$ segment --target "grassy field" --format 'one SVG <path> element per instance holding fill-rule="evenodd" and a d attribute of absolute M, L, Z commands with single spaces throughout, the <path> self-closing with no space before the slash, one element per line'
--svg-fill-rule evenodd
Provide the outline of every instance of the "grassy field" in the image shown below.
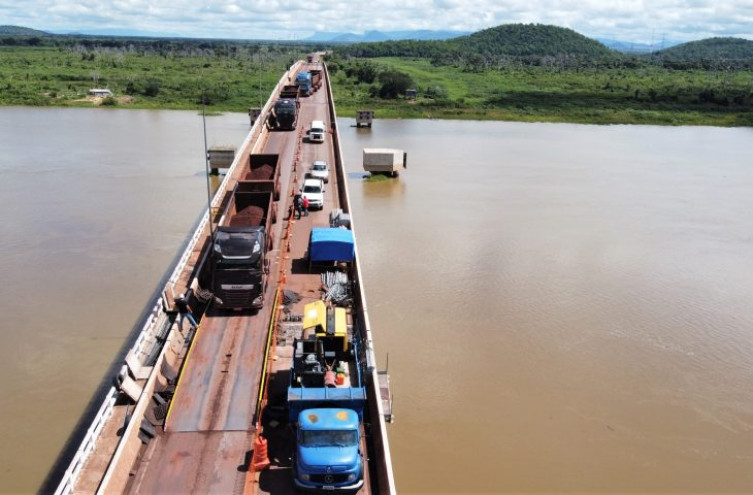
<path fill-rule="evenodd" d="M 370 97 L 369 85 L 359 84 L 340 70 L 333 77 L 338 112 L 350 116 L 359 108 L 375 109 L 377 117 L 428 118 L 446 118 L 615 124 L 619 123 L 676 125 L 753 126 L 753 73 L 748 71 L 729 72 L 673 71 L 654 66 L 631 69 L 600 68 L 559 70 L 545 67 L 517 67 L 481 72 L 464 72 L 448 67 L 436 67 L 426 60 L 381 58 L 371 60 L 382 70 L 398 70 L 411 76 L 419 93 L 416 99 L 381 100 Z"/>
<path fill-rule="evenodd" d="M 418 92 L 417 98 L 382 99 L 374 96 L 378 81 L 366 85 L 346 75 L 347 64 L 362 62 L 336 60 L 331 64 L 333 85 L 338 111 L 342 116 L 353 116 L 359 108 L 374 109 L 378 118 L 437 118 L 620 124 L 753 126 L 753 74 L 749 71 L 724 72 L 692 71 L 673 71 L 650 65 L 632 69 L 560 69 L 549 67 L 510 67 L 480 72 L 467 72 L 447 66 L 437 67 L 422 59 L 379 58 L 369 60 L 379 70 L 395 70 L 410 75 Z M 41 47 L 0 47 L 0 105 L 73 106 L 109 105 L 132 108 L 199 109 L 203 97 L 212 111 L 244 111 L 266 98 L 288 63 L 303 56 L 291 47 L 261 50 L 257 47 L 239 47 L 220 55 L 216 49 L 203 49 L 198 46 L 180 50 L 151 50 L 120 48 L 88 48 L 79 46 Z M 93 99 L 86 94 L 93 87 L 110 88 L 115 98 Z"/>

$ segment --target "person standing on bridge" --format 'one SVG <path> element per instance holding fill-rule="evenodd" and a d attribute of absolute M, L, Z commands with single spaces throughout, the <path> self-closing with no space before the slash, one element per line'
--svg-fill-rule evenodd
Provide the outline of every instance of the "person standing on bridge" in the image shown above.
<path fill-rule="evenodd" d="M 175 304 L 178 310 L 179 314 L 179 326 L 182 332 L 184 318 L 187 318 L 194 328 L 198 327 L 198 324 L 195 319 L 192 313 L 192 310 L 184 294 L 180 294 L 178 298 L 175 299 Z"/>
<path fill-rule="evenodd" d="M 309 206 L 309 199 L 305 196 L 303 196 L 302 202 L 303 212 L 304 216 L 308 216 L 309 212 L 308 210 Z"/>
<path fill-rule="evenodd" d="M 301 218 L 303 209 L 301 193 L 297 193 L 294 197 L 293 203 L 294 209 L 294 218 L 299 219 Z"/>

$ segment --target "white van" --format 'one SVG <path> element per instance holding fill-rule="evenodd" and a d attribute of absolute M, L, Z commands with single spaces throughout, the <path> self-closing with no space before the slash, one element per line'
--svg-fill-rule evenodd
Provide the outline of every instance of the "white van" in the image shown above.
<path fill-rule="evenodd" d="M 311 124 L 308 135 L 309 137 L 309 141 L 311 142 L 324 143 L 325 127 L 324 122 L 319 120 L 314 120 Z"/>

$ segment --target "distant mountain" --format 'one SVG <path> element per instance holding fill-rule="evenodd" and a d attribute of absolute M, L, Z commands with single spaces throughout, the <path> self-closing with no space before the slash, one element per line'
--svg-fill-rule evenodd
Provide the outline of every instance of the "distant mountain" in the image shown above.
<path fill-rule="evenodd" d="M 669 60 L 686 61 L 694 61 L 728 59 L 736 60 L 745 59 L 753 59 L 753 41 L 745 39 L 728 37 L 726 38 L 710 38 L 702 40 L 685 43 L 658 52 L 662 57 Z"/>
<path fill-rule="evenodd" d="M 362 34 L 333 32 L 316 32 L 311 36 L 302 41 L 319 42 L 354 43 L 377 42 L 395 40 L 442 40 L 467 35 L 471 33 L 463 31 L 439 30 L 418 30 L 396 31 L 379 31 L 374 30 L 367 31 Z"/>
<path fill-rule="evenodd" d="M 0 35 L 7 36 L 50 36 L 50 33 L 25 27 L 16 26 L 8 25 L 0 25 Z"/>
<path fill-rule="evenodd" d="M 527 24 L 507 24 L 483 30 L 469 35 L 443 40 L 413 40 L 387 41 L 372 43 L 356 43 L 337 47 L 336 52 L 345 55 L 360 57 L 381 57 L 385 56 L 429 58 L 438 63 L 451 64 L 461 60 L 470 65 L 483 65 L 485 61 L 503 58 L 538 59 L 545 57 L 612 58 L 620 55 L 617 52 L 592 39 L 582 35 L 570 29 L 549 25 Z"/>
<path fill-rule="evenodd" d="M 630 42 L 610 39 L 596 38 L 597 41 L 614 50 L 628 54 L 642 54 L 654 52 L 680 44 L 682 42 L 676 41 L 663 40 L 663 42 L 651 44 Z"/>
<path fill-rule="evenodd" d="M 367 31 L 362 35 L 350 33 L 343 33 L 330 40 L 331 42 L 346 43 L 350 43 L 366 41 L 371 42 L 378 42 L 391 40 L 386 34 L 379 31 Z"/>
<path fill-rule="evenodd" d="M 83 29 L 70 32 L 58 33 L 59 34 L 74 36 L 78 35 L 85 36 L 103 36 L 126 37 L 168 38 L 177 38 L 182 37 L 180 34 L 164 32 L 146 31 L 136 29 L 120 28 L 95 28 L 91 29 Z"/>
<path fill-rule="evenodd" d="M 545 58 L 563 57 L 572 61 L 578 59 L 612 59 L 621 55 L 617 52 L 592 39 L 582 35 L 570 29 L 555 26 L 532 24 L 509 24 L 487 29 L 469 35 L 443 40 L 414 40 L 386 41 L 371 43 L 359 43 L 337 46 L 335 52 L 342 55 L 368 58 L 373 57 L 410 57 L 431 59 L 434 63 L 450 65 L 460 63 L 477 68 L 482 68 L 491 61 L 498 61 L 502 59 L 519 59 L 531 62 Z"/>

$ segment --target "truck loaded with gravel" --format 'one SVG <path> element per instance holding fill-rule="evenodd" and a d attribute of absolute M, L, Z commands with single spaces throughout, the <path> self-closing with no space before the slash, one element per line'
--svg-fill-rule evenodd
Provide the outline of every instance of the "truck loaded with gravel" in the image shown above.
<path fill-rule="evenodd" d="M 240 181 L 236 186 L 215 231 L 211 256 L 211 288 L 214 298 L 214 307 L 223 309 L 259 309 L 263 307 L 269 264 L 267 252 L 273 247 L 272 224 L 276 222 L 276 206 L 274 202 L 273 191 L 255 191 L 250 183 Z"/>
<path fill-rule="evenodd" d="M 247 183 L 244 187 L 244 191 L 257 191 L 259 192 L 274 191 L 274 200 L 279 201 L 281 192 L 279 177 L 280 175 L 279 154 L 267 154 L 251 153 L 248 166 L 241 178 L 242 182 Z"/>

